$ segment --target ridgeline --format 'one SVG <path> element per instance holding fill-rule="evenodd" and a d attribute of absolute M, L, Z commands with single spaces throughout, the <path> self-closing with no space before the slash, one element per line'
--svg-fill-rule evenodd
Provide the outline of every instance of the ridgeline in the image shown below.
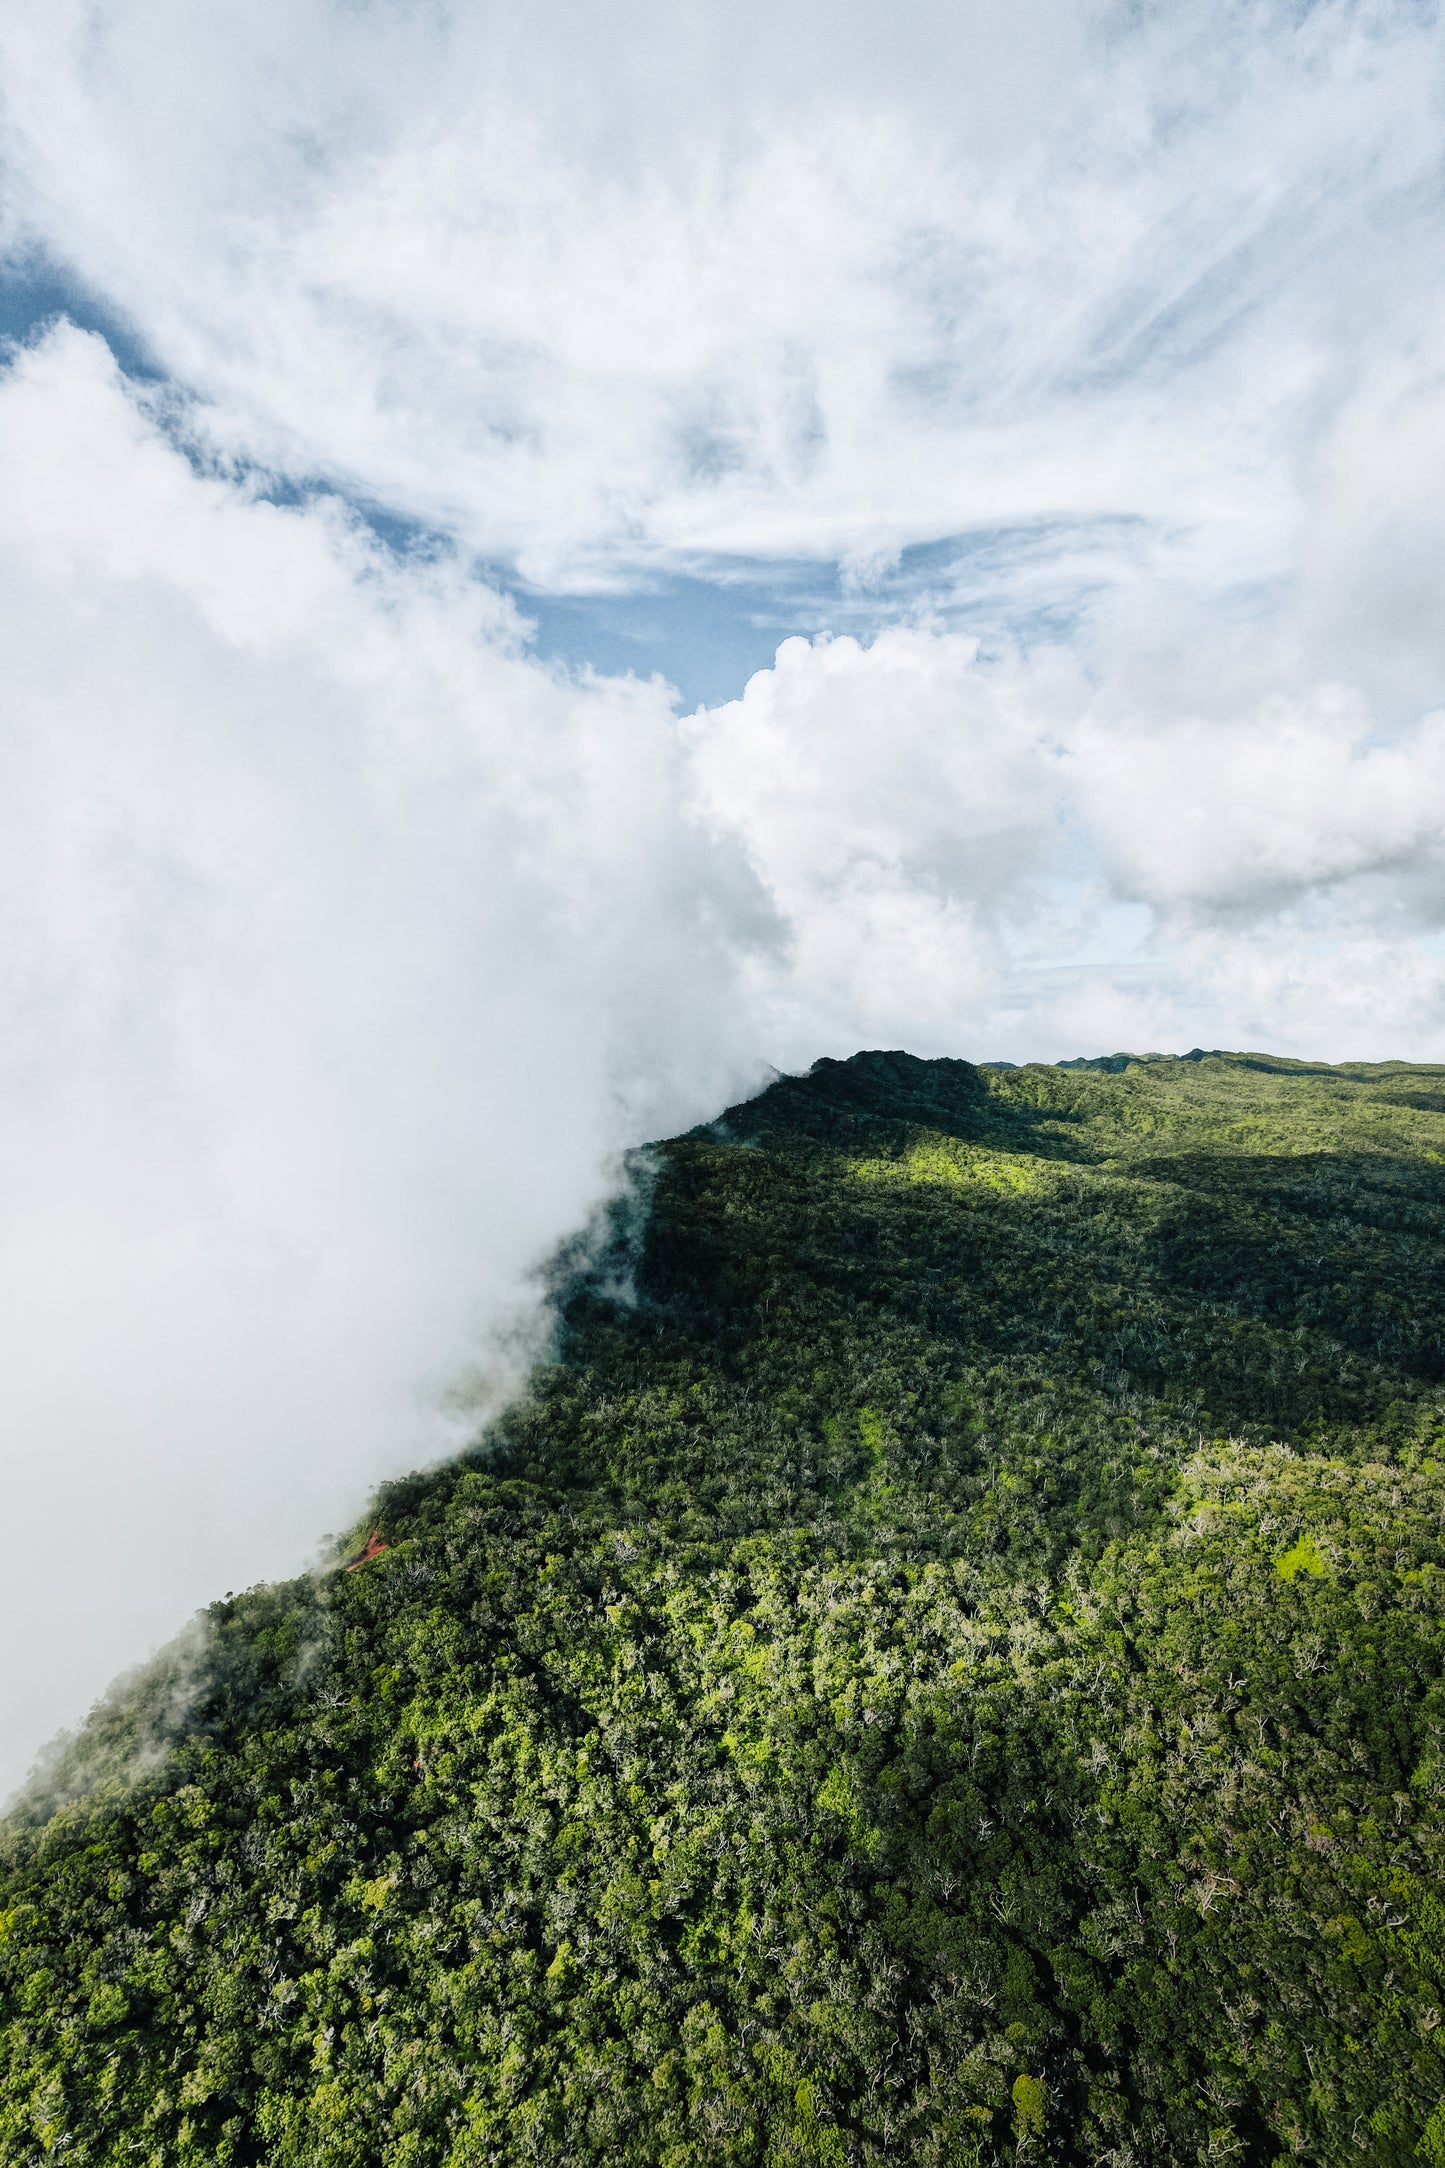
<path fill-rule="evenodd" d="M 481 2164 L 1081 2163 L 1445 2163 L 1445 1071 L 1213 1055 L 1011 1069 L 876 1053 L 827 1063 L 644 1155 L 606 1231 L 559 1267 L 557 1348 L 519 1403 L 460 1461 L 387 1487 L 331 1571 L 215 1604 L 203 1630 L 101 1706 L 71 1751 L 9 1816 L 0 1847 L 0 2160 L 9 2168 L 481 2168 Z M 345 1571 L 375 1526 L 387 1546 Z"/>

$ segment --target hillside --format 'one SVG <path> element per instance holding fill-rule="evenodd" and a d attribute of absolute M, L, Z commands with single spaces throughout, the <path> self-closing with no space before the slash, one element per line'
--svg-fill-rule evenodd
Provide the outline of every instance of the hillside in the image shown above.
<path fill-rule="evenodd" d="M 872 1053 L 816 1069 L 643 1156 L 606 1232 L 558 1264 L 558 1346 L 522 1401 L 462 1461 L 388 1487 L 341 1557 L 379 1527 L 389 1548 L 360 1565 L 216 1603 L 205 1630 L 100 1709 L 66 1762 L 9 1820 L 0 1865 L 0 2161 L 73 2167 L 478 2168 L 484 2163 L 1430 2163 L 1445 2168 L 1445 1258 L 1445 1071 L 1218 1056 L 1011 1070 Z"/>

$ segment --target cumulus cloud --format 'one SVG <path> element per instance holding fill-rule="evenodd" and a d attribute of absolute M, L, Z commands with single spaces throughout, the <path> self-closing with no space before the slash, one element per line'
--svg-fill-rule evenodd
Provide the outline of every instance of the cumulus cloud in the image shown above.
<path fill-rule="evenodd" d="M 874 640 L 788 641 L 738 699 L 688 722 L 702 799 L 721 832 L 737 838 L 790 936 L 786 957 L 750 967 L 755 996 L 777 1044 L 897 1043 L 1026 1059 L 1077 1045 L 1220 1044 L 1348 1056 L 1381 1042 L 1422 1055 L 1445 1053 L 1445 971 L 1434 947 L 1445 924 L 1445 715 L 1436 712 L 1384 743 L 1358 691 L 1326 683 L 1234 714 L 1190 713 L 1189 691 L 1221 693 L 1199 679 L 1142 713 L 1099 689 L 1075 648 L 986 657 L 962 637 L 901 628 Z"/>
<path fill-rule="evenodd" d="M 1008 936 L 1037 917 L 1068 861 L 1057 732 L 1079 690 L 1066 667 L 982 668 L 974 641 L 915 629 L 894 629 L 866 647 L 853 639 L 784 642 L 773 669 L 753 676 L 740 700 L 698 715 L 688 726 L 701 799 L 720 831 L 740 838 L 791 939 L 785 970 L 766 960 L 759 993 L 790 1043 L 855 1035 L 937 1043 L 983 1010 Z"/>
<path fill-rule="evenodd" d="M 1310 895 L 1357 886 L 1369 876 L 1418 874 L 1421 923 L 1439 925 L 1445 897 L 1445 713 L 1432 712 L 1394 742 L 1381 744 L 1355 690 L 1325 684 L 1303 701 L 1275 695 L 1251 713 L 1227 720 L 1133 718 L 1123 726 L 1093 722 L 1078 737 L 1076 786 L 1113 890 L 1153 905 L 1166 917 L 1243 919 Z"/>

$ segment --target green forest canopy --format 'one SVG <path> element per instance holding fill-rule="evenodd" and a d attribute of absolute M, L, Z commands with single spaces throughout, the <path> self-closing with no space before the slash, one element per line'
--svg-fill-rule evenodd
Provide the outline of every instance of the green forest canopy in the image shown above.
<path fill-rule="evenodd" d="M 1218 1055 L 1011 1069 L 876 1053 L 830 1062 L 639 1158 L 608 1224 L 557 1265 L 557 1345 L 521 1400 L 457 1462 L 388 1486 L 376 1505 L 385 1554 L 214 1604 L 203 1628 L 114 1695 L 8 1819 L 0 1859 L 0 2158 L 6 2163 L 458 2168 L 488 2163 L 1445 2163 L 1445 1693 L 1445 1070 Z"/>

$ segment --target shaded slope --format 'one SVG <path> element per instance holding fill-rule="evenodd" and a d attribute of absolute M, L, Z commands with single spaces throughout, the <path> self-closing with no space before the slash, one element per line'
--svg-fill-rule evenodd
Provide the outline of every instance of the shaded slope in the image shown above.
<path fill-rule="evenodd" d="M 45 1821 L 40 1805 L 10 1828 L 0 1949 L 5 2041 L 0 2151 L 6 2161 L 452 2164 L 529 2160 L 1370 2161 L 1445 2160 L 1445 1915 L 1440 1911 L 1445 1131 L 1440 1072 L 1216 1057 L 1092 1069 L 998 1071 L 877 1054 L 826 1064 L 658 1151 L 649 1215 L 618 1208 L 612 1248 L 567 1283 L 557 1359 L 473 1456 L 382 1496 L 386 1551 L 360 1568 L 217 1605 L 178 1695 L 174 1669 L 98 1717 L 91 1750 L 113 1773 L 134 1738 L 149 1758 Z"/>

